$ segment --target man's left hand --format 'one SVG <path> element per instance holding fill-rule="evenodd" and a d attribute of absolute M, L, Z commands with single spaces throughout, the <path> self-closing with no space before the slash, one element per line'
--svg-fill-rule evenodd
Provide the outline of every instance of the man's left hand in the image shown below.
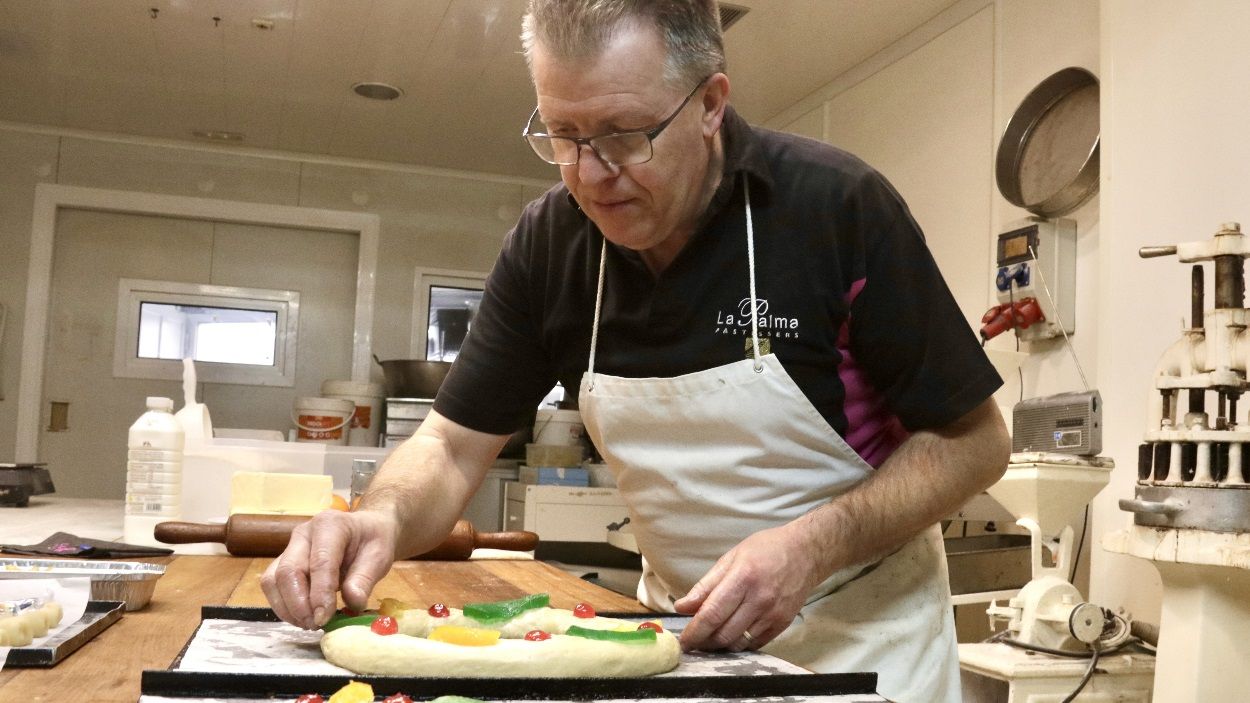
<path fill-rule="evenodd" d="M 816 566 L 811 557 L 811 546 L 804 540 L 800 529 L 793 523 L 755 533 L 726 553 L 674 607 L 678 613 L 695 615 L 682 634 L 681 643 L 684 650 L 705 650 L 728 649 L 735 651 L 760 648 L 782 633 L 792 622 L 810 592 L 821 580 L 815 572 Z"/>

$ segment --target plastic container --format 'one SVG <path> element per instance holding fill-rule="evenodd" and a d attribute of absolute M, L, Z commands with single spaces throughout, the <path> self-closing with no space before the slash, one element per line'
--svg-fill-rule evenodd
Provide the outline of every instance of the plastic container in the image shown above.
<path fill-rule="evenodd" d="M 337 398 L 307 397 L 298 397 L 295 402 L 292 416 L 292 420 L 297 430 L 295 442 L 309 442 L 333 445 L 343 445 L 347 443 L 348 432 L 356 407 L 353 401 Z"/>
<path fill-rule="evenodd" d="M 585 447 L 580 444 L 566 444 L 562 445 L 542 444 L 526 444 L 526 464 L 531 467 L 575 467 L 580 465 L 585 457 Z"/>
<path fill-rule="evenodd" d="M 164 546 L 153 538 L 153 527 L 159 522 L 181 517 L 182 467 L 184 435 L 181 423 L 172 414 L 173 400 L 162 397 L 147 397 L 146 402 L 147 410 L 130 428 L 128 438 L 127 482 L 123 524 L 123 541 L 132 544 L 152 546 Z"/>
<path fill-rule="evenodd" d="M 584 433 L 584 426 L 578 411 L 565 409 L 538 409 L 535 420 L 533 443 L 545 445 L 575 445 L 580 444 Z"/>
<path fill-rule="evenodd" d="M 349 400 L 353 402 L 354 410 L 349 430 L 347 443 L 351 446 L 377 446 L 381 420 L 384 389 L 383 384 L 358 382 L 342 380 L 328 380 L 321 383 L 321 397 Z"/>

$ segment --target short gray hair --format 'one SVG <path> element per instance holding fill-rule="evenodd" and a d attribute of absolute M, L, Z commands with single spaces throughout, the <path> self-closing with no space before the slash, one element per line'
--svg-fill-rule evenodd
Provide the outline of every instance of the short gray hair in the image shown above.
<path fill-rule="evenodd" d="M 557 58 L 565 60 L 592 57 L 600 53 L 618 30 L 633 23 L 653 27 L 658 31 L 666 49 L 664 81 L 675 87 L 685 87 L 725 69 L 725 60 L 717 0 L 531 0 L 522 24 L 521 40 L 526 58 L 532 70 L 533 50 L 539 44 Z"/>

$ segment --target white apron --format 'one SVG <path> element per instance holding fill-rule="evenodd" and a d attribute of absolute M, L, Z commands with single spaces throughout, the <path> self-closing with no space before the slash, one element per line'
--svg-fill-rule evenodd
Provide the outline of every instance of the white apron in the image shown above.
<path fill-rule="evenodd" d="M 589 369 L 580 383 L 580 409 L 587 431 L 615 475 L 644 563 L 637 598 L 651 609 L 673 612 L 673 601 L 687 593 L 721 556 L 756 531 L 785 524 L 824 504 L 864 479 L 872 470 L 831 427 L 791 379 L 773 354 L 759 355 L 758 327 L 753 324 L 753 358 L 674 378 L 619 378 L 593 372 L 604 281 L 605 243 L 601 259 Z M 790 627 L 762 650 L 816 672 L 878 672 L 878 693 L 894 701 L 924 703 L 960 701 L 958 665 L 945 557 L 939 528 L 935 525 L 876 564 L 839 570 L 815 589 Z M 756 310 L 752 221 L 748 191 L 745 198 L 752 310 Z"/>

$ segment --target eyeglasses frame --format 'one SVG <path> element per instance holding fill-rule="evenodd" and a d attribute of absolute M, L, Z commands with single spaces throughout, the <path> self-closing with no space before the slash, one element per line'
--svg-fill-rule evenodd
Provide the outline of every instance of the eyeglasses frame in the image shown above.
<path fill-rule="evenodd" d="M 535 136 L 572 141 L 577 147 L 577 160 L 569 164 L 561 164 L 548 161 L 535 151 L 536 155 L 545 162 L 560 166 L 575 165 L 580 162 L 581 149 L 582 145 L 588 146 L 598 159 L 609 166 L 618 168 L 628 165 L 636 165 L 648 162 L 654 157 L 654 140 L 672 123 L 711 76 L 708 76 L 698 82 L 677 108 L 666 118 L 650 130 L 633 130 L 597 135 L 589 137 L 571 137 L 535 132 L 531 132 L 534 118 L 538 115 L 538 105 L 534 108 L 521 135 L 532 148 L 534 148 L 528 137 Z M 651 153 L 645 160 L 626 164 L 616 164 L 603 157 L 593 143 L 595 140 L 632 134 L 641 134 L 647 137 Z"/>

